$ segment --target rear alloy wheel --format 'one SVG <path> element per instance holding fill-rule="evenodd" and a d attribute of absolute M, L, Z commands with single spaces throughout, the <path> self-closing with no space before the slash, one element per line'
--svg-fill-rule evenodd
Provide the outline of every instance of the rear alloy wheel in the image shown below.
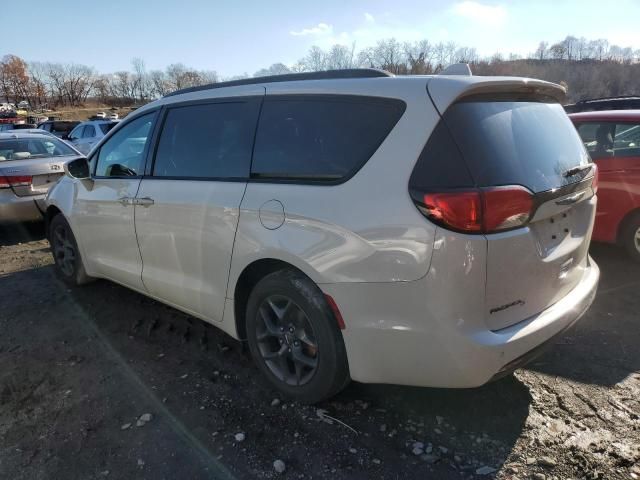
<path fill-rule="evenodd" d="M 299 273 L 287 269 L 267 275 L 256 285 L 249 298 L 247 309 L 247 332 L 249 348 L 256 364 L 275 387 L 292 398 L 303 402 L 314 403 L 333 395 L 345 386 L 349 380 L 346 354 L 343 341 L 335 319 L 321 291 L 310 279 Z"/>
<path fill-rule="evenodd" d="M 49 226 L 49 239 L 58 274 L 67 283 L 73 285 L 78 285 L 89 282 L 92 279 L 86 273 L 80 255 L 75 238 L 68 223 L 61 214 L 54 216 Z"/>
<path fill-rule="evenodd" d="M 640 262 L 640 211 L 631 216 L 626 222 L 621 232 L 622 236 L 621 241 L 624 246 L 633 259 Z"/>

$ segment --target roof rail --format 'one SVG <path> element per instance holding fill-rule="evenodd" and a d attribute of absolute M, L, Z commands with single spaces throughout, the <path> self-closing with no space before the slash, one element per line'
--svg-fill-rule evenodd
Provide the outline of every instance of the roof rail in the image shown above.
<path fill-rule="evenodd" d="M 446 75 L 467 76 L 472 76 L 472 73 L 469 64 L 465 63 L 455 63 L 457 64 L 452 64 L 447 67 L 438 74 L 441 75 Z"/>
<path fill-rule="evenodd" d="M 193 92 L 218 88 L 237 86 L 290 81 L 309 80 L 338 79 L 365 78 L 388 77 L 393 77 L 394 75 L 384 70 L 369 68 L 330 70 L 313 72 L 295 73 L 258 77 L 221 82 L 177 90 L 166 95 L 166 97 Z"/>

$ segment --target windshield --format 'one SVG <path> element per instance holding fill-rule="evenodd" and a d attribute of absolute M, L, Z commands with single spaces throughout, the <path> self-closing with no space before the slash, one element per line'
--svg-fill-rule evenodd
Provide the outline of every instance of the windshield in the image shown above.
<path fill-rule="evenodd" d="M 56 138 L 43 136 L 42 138 L 26 138 L 8 139 L 0 140 L 0 161 L 28 159 L 33 158 L 58 157 L 77 154 L 72 149 Z"/>

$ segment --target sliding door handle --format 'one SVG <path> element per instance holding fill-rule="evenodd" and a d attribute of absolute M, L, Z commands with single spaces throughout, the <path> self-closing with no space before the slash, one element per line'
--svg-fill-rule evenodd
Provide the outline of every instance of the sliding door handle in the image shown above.
<path fill-rule="evenodd" d="M 134 199 L 131 197 L 121 197 L 117 200 L 122 206 L 133 205 L 134 203 Z"/>

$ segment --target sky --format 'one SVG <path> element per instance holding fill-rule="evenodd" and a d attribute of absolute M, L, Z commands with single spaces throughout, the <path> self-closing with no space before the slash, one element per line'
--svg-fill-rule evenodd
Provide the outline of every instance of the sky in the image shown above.
<path fill-rule="evenodd" d="M 316 45 L 326 49 L 337 43 L 356 46 L 358 50 L 374 45 L 378 40 L 394 37 L 401 42 L 427 39 L 432 42 L 452 41 L 461 46 L 475 47 L 480 55 L 489 56 L 497 52 L 527 54 L 534 51 L 541 40 L 556 42 L 569 34 L 590 39 L 605 38 L 611 43 L 640 49 L 640 0 L 616 0 L 610 3 L 599 0 L 368 0 L 262 0 L 215 1 L 211 0 L 30 0 L 18 1 L 0 0 L 0 10 L 3 21 L 0 55 L 14 54 L 28 61 L 72 62 L 90 65 L 102 73 L 131 69 L 131 58 L 142 57 L 148 70 L 161 69 L 172 63 L 181 63 L 199 70 L 215 70 L 222 77 L 253 73 L 276 62 L 291 65 L 304 56 L 312 45 Z"/>

